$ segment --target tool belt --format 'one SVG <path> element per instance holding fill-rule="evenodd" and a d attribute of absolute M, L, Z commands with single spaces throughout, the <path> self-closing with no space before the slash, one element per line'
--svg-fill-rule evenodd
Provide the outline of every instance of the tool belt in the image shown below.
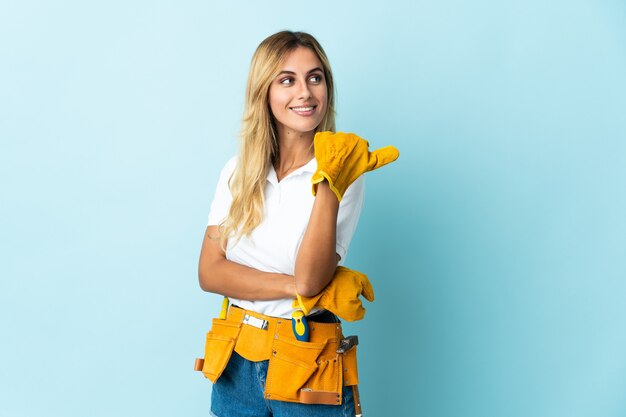
<path fill-rule="evenodd" d="M 338 405 L 342 403 L 342 386 L 352 386 L 358 384 L 356 345 L 346 348 L 340 323 L 309 322 L 310 337 L 308 342 L 298 341 L 294 336 L 290 319 L 272 317 L 231 306 L 226 319 L 213 319 L 211 330 L 206 334 L 205 354 L 204 359 L 196 359 L 195 370 L 202 371 L 205 376 L 214 383 L 219 379 L 229 360 L 233 350 L 246 359 L 255 362 L 269 360 L 264 396 L 268 399 L 309 404 L 319 404 Z"/>

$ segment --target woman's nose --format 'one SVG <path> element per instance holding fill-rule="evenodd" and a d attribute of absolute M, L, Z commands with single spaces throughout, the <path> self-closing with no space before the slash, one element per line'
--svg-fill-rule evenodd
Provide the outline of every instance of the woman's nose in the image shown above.
<path fill-rule="evenodd" d="M 311 95 L 309 87 L 307 83 L 302 81 L 298 83 L 298 98 L 301 99 L 307 99 L 311 97 Z"/>

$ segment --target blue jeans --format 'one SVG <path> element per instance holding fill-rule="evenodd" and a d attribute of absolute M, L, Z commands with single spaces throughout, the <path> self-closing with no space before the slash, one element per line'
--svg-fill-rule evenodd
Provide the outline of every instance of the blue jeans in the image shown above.
<path fill-rule="evenodd" d="M 343 387 L 343 397 L 341 405 L 330 405 L 304 404 L 264 399 L 264 393 L 265 381 L 268 368 L 268 361 L 254 362 L 245 359 L 233 351 L 232 355 L 227 366 L 219 379 L 213 386 L 211 401 L 211 411 L 214 416 L 221 417 L 347 417 L 354 417 L 355 413 L 352 387 Z"/>

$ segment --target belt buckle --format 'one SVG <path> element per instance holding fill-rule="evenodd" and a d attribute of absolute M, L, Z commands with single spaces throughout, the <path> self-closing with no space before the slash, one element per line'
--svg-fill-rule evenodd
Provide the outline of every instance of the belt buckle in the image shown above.
<path fill-rule="evenodd" d="M 269 324 L 267 320 L 263 320 L 252 316 L 247 314 L 246 314 L 243 319 L 243 323 L 258 328 L 262 330 L 267 330 Z"/>

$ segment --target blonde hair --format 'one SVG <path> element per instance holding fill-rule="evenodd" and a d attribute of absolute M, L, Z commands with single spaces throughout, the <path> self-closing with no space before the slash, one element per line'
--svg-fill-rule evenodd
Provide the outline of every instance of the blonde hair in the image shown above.
<path fill-rule="evenodd" d="M 281 69 L 280 65 L 289 53 L 299 47 L 305 47 L 313 51 L 321 62 L 326 82 L 328 102 L 326 112 L 316 131 L 335 131 L 334 84 L 329 61 L 323 49 L 314 37 L 307 33 L 301 32 L 281 31 L 266 38 L 257 48 L 252 58 L 247 84 L 237 165 L 229 181 L 229 185 L 233 198 L 227 218 L 221 225 L 221 244 L 224 249 L 228 237 L 240 238 L 248 235 L 263 221 L 264 191 L 267 174 L 271 164 L 279 158 L 279 148 L 276 128 L 269 104 L 269 87 Z"/>

